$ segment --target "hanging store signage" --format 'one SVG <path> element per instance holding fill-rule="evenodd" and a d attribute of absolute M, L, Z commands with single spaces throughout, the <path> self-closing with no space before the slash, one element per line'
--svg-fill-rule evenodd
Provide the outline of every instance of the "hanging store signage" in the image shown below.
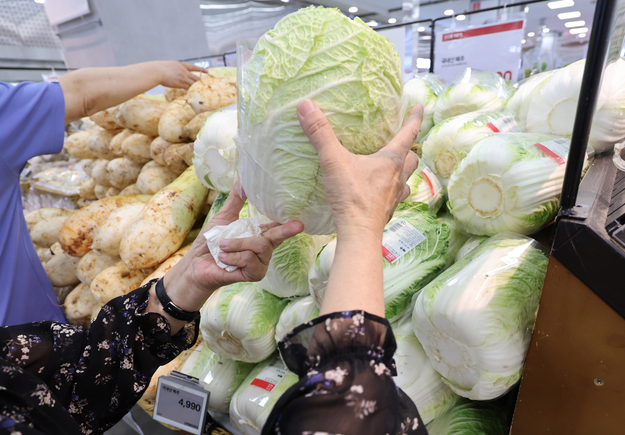
<path fill-rule="evenodd" d="M 463 71 L 468 67 L 479 71 L 488 70 L 496 72 L 507 80 L 515 83 L 518 78 L 521 59 L 521 41 L 524 35 L 524 19 L 476 27 L 460 30 L 448 29 L 436 32 L 434 64 L 434 72 L 450 83 Z"/>

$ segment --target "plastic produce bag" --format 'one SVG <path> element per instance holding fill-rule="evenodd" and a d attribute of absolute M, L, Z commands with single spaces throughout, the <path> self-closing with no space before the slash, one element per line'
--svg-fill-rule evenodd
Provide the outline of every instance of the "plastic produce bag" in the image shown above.
<path fill-rule="evenodd" d="M 342 145 L 351 152 L 358 154 L 372 154 L 389 142 L 401 125 L 405 109 L 402 99 L 403 86 L 399 56 L 388 39 L 374 31 L 359 19 L 351 20 L 336 9 L 308 7 L 282 18 L 273 29 L 262 36 L 252 51 L 241 45 L 238 54 L 241 64 L 239 70 L 239 129 L 236 141 L 239 154 L 239 176 L 250 203 L 271 220 L 282 223 L 297 219 L 305 225 L 305 232 L 312 235 L 327 235 L 335 232 L 331 209 L 327 201 L 323 177 L 316 151 L 300 127 L 297 115 L 297 104 L 305 99 L 311 99 L 323 111 Z"/>
<path fill-rule="evenodd" d="M 466 113 L 483 110 L 497 110 L 502 108 L 506 102 L 513 94 L 515 89 L 498 74 L 491 71 L 485 71 L 479 72 L 468 67 L 464 72 L 459 75 L 454 82 L 449 85 L 438 98 L 434 110 L 434 121 L 435 125 L 448 118 Z"/>
<path fill-rule="evenodd" d="M 236 270 L 237 266 L 229 266 L 220 261 L 218 257 L 221 252 L 219 245 L 220 241 L 224 239 L 256 237 L 261 236 L 262 232 L 260 225 L 260 219 L 256 217 L 239 219 L 226 226 L 215 226 L 203 234 L 207 241 L 207 246 L 217 265 L 221 268 L 229 272 Z"/>
<path fill-rule="evenodd" d="M 449 178 L 459 163 L 480 140 L 498 133 L 512 133 L 521 131 L 515 120 L 513 112 L 503 112 L 481 111 L 479 112 L 472 112 L 449 118 L 436 125 L 425 138 L 422 143 L 422 159 L 440 179 L 443 185 L 447 186 Z"/>
<path fill-rule="evenodd" d="M 404 84 L 404 97 L 407 102 L 407 113 L 409 113 L 415 105 L 421 104 L 424 109 L 423 120 L 416 141 L 420 142 L 434 125 L 433 117 L 434 115 L 434 108 L 439 95 L 442 93 L 446 85 L 444 81 L 434 74 L 427 73 L 425 74 L 416 74 Z"/>
<path fill-rule="evenodd" d="M 276 327 L 275 339 L 277 343 L 288 333 L 297 327 L 318 317 L 320 309 L 319 309 L 310 295 L 292 300 L 283 311 Z M 307 339 L 301 339 L 300 341 L 306 348 L 311 341 Z"/>
<path fill-rule="evenodd" d="M 271 355 L 277 347 L 275 341 L 275 330 L 282 311 L 288 302 L 277 297 L 261 289 L 258 283 L 238 283 L 221 288 L 212 294 L 201 310 L 202 316 L 200 326 L 204 340 L 213 351 L 221 356 L 247 362 L 259 362 Z"/>
<path fill-rule="evenodd" d="M 218 412 L 228 413 L 231 399 L 233 395 L 253 369 L 256 364 L 242 362 L 219 356 L 208 347 L 205 342 L 201 342 L 198 346 L 185 362 L 179 372 L 198 378 L 201 387 L 210 392 L 208 405 L 208 409 Z"/>
<path fill-rule="evenodd" d="M 235 393 L 230 404 L 230 418 L 233 425 L 244 435 L 259 435 L 271 411 L 282 394 L 298 381 L 298 377 L 286 368 L 278 356 L 274 356 L 256 365 L 256 366 Z"/>
<path fill-rule="evenodd" d="M 445 189 L 439 179 L 423 160 L 419 158 L 419 163 L 416 170 L 406 182 L 410 188 L 410 195 L 402 202 L 408 204 L 418 202 L 427 204 L 430 212 L 436 214 L 442 206 L 445 200 Z"/>
<path fill-rule="evenodd" d="M 535 241 L 527 237 L 511 233 L 503 233 L 487 240 L 461 260 L 453 265 L 424 288 L 416 299 L 412 316 L 414 331 L 435 369 L 443 376 L 443 380 L 455 393 L 473 400 L 490 400 L 503 395 L 518 382 L 529 345 L 548 262 L 547 257 Z"/>

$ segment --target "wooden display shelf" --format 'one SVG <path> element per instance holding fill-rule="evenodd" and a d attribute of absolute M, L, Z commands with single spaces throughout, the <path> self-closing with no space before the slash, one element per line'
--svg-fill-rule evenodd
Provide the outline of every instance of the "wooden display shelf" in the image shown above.
<path fill-rule="evenodd" d="M 615 435 L 625 433 L 625 320 L 555 258 L 551 257 L 539 307 L 538 315 L 528 354 L 517 400 L 510 435 L 564 434 L 569 435 Z M 625 280 L 621 284 L 625 292 Z"/>

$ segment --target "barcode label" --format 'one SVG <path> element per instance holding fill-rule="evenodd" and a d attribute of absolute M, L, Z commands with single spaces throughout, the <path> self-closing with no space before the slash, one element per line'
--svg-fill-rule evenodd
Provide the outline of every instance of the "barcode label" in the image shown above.
<path fill-rule="evenodd" d="M 567 139 L 555 139 L 557 140 L 548 141 L 540 143 L 536 143 L 535 146 L 542 150 L 550 156 L 560 165 L 566 164 L 568 156 L 570 145 L 570 141 Z"/>
<path fill-rule="evenodd" d="M 280 359 L 276 358 L 266 367 L 259 374 L 250 384 L 261 388 L 267 391 L 271 392 L 275 387 L 286 375 L 288 371 Z"/>
<path fill-rule="evenodd" d="M 385 230 L 383 237 L 383 244 L 382 248 L 384 258 L 391 263 L 395 262 L 411 250 L 426 240 L 426 237 L 412 225 L 403 219 L 398 219 Z"/>
<path fill-rule="evenodd" d="M 486 125 L 494 132 L 497 133 L 506 133 L 519 132 L 521 131 L 518 125 L 512 116 L 505 116 L 505 117 L 494 120 Z"/>
<path fill-rule="evenodd" d="M 442 185 L 436 176 L 431 170 L 430 168 L 426 167 L 421 171 L 426 180 L 429 185 L 432 196 L 436 196 L 442 189 Z"/>

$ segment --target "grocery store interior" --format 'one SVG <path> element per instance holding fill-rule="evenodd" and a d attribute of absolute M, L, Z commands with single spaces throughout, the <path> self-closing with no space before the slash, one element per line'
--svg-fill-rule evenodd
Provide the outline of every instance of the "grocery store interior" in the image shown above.
<path fill-rule="evenodd" d="M 0 433 L 198 434 L 256 435 L 273 433 L 332 434 L 380 433 L 448 435 L 615 435 L 625 432 L 625 22 L 625 0 L 1 0 L 0 6 L 0 157 L 1 169 L 0 270 L 8 285 L 0 301 L 0 385 Z M 369 255 L 345 261 L 350 239 L 334 195 L 369 186 L 372 196 L 362 210 L 390 201 L 375 193 L 398 178 L 397 200 L 380 225 L 372 275 L 364 268 Z M 369 155 L 386 156 L 406 141 L 396 173 L 366 172 L 361 186 L 340 183 L 365 171 L 340 164 L 373 168 Z M 355 354 L 376 379 L 390 378 L 398 388 L 372 398 L 351 372 Z M 395 336 L 365 349 L 365 329 L 383 324 Z M 358 282 L 376 276 L 361 291 L 337 297 L 339 278 Z M 349 225 L 362 228 L 361 247 L 368 240 L 370 219 L 363 210 Z M 424 106 L 419 132 L 406 143 L 407 125 L 415 122 L 415 105 Z M 277 227 L 286 233 L 300 220 L 304 232 L 274 242 Z M 376 301 L 385 318 L 358 314 Z M 251 238 L 263 240 L 263 248 L 244 248 Z M 347 319 L 357 325 L 334 337 Z M 363 276 L 336 270 L 349 264 Z M 321 111 L 304 112 L 308 99 Z M 307 120 L 323 114 L 328 123 Z M 29 355 L 49 359 L 30 363 Z"/>

